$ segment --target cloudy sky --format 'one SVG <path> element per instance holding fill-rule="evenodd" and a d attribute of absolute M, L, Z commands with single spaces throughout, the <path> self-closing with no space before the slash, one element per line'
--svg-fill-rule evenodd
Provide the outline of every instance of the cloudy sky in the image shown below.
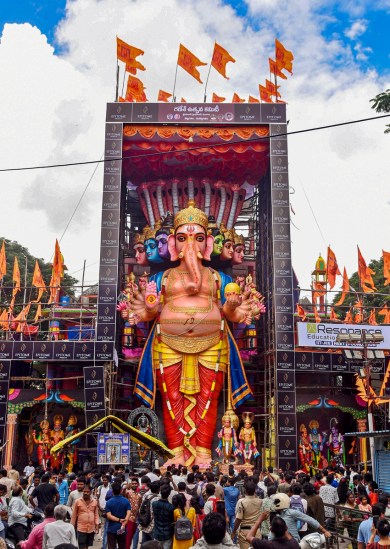
<path fill-rule="evenodd" d="M 228 50 L 237 62 L 228 66 L 229 81 L 212 71 L 207 90 L 230 98 L 235 90 L 241 97 L 258 96 L 258 84 L 268 77 L 268 57 L 272 56 L 275 36 L 295 54 L 294 75 L 281 85 L 282 98 L 288 102 L 289 131 L 376 116 L 368 100 L 390 86 L 389 56 L 390 0 L 353 0 L 101 0 L 2 0 L 0 15 L 0 111 L 0 169 L 95 160 L 103 155 L 105 106 L 115 95 L 116 51 L 115 35 L 146 52 L 141 60 L 147 70 L 141 74 L 149 101 L 155 101 L 159 89 L 172 90 L 178 48 L 180 41 L 204 61 L 210 61 L 215 39 Z M 297 135 L 289 137 L 289 163 L 294 225 L 292 229 L 293 261 L 301 286 L 307 288 L 318 253 L 326 254 L 326 245 L 331 244 L 341 265 L 350 274 L 357 270 L 356 244 L 368 260 L 379 257 L 383 248 L 390 251 L 390 136 L 383 133 L 386 119 Z M 84 258 L 87 264 L 86 281 L 93 284 L 98 278 L 102 167 L 93 165 L 0 173 L 1 210 L 0 235 L 24 244 L 31 253 L 48 261 L 52 256 L 55 238 L 62 238 L 61 247 L 70 274 L 80 278 Z M 183 71 L 179 70 L 176 95 L 191 101 L 202 101 L 204 88 Z M 202 77 L 206 77 L 208 67 L 201 67 Z M 84 191 L 80 206 L 74 211 Z"/>

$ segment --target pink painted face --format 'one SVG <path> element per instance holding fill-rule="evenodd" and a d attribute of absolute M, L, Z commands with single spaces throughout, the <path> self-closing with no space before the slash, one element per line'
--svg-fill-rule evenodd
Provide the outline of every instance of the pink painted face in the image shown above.
<path fill-rule="evenodd" d="M 232 264 L 235 265 L 242 264 L 244 257 L 244 246 L 240 244 L 239 244 L 235 246 L 233 252 L 233 257 Z"/>
<path fill-rule="evenodd" d="M 204 229 L 201 226 L 193 224 L 195 225 L 184 225 L 179 227 L 175 235 L 176 250 L 178 254 L 183 250 L 190 241 L 196 243 L 196 247 L 200 252 L 203 256 L 206 248 L 206 237 Z"/>
<path fill-rule="evenodd" d="M 147 266 L 148 262 L 146 257 L 146 253 L 145 249 L 143 245 L 138 245 L 134 247 L 136 263 L 142 266 Z"/>
<path fill-rule="evenodd" d="M 220 258 L 223 261 L 228 261 L 232 259 L 233 257 L 233 245 L 232 241 L 225 241 L 223 245 L 223 248 L 221 253 Z"/>

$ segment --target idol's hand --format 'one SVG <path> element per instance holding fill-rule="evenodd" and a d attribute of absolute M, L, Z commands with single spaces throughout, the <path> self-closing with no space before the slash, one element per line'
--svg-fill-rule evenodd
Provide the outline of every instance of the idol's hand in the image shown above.
<path fill-rule="evenodd" d="M 155 310 L 158 306 L 159 300 L 158 296 L 156 283 L 152 281 L 153 282 L 149 282 L 146 286 L 145 293 L 145 302 L 146 308 L 150 311 L 151 311 Z"/>

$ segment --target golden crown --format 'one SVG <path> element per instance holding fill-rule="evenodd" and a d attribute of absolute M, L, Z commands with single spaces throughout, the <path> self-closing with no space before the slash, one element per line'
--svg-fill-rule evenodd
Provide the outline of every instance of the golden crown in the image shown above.
<path fill-rule="evenodd" d="M 177 228 L 185 224 L 194 224 L 199 225 L 204 228 L 207 233 L 208 226 L 208 218 L 206 214 L 201 210 L 195 207 L 195 201 L 189 199 L 188 203 L 188 207 L 180 211 L 175 215 L 174 222 L 174 230 L 176 231 Z"/>
<path fill-rule="evenodd" d="M 253 421 L 255 416 L 253 412 L 244 412 L 241 417 L 244 423 L 249 422 L 252 424 Z"/>
<path fill-rule="evenodd" d="M 234 241 L 234 229 L 228 229 L 221 223 L 220 227 L 220 231 L 223 235 L 224 237 L 224 241 Z"/>
<path fill-rule="evenodd" d="M 148 226 L 145 226 L 143 230 L 143 236 L 145 241 L 149 239 L 155 239 L 156 230 Z"/>
<path fill-rule="evenodd" d="M 145 240 L 144 235 L 139 233 L 135 233 L 133 243 L 133 247 L 134 247 L 138 245 L 143 245 Z"/>
<path fill-rule="evenodd" d="M 241 245 L 245 246 L 245 241 L 244 236 L 237 233 L 236 233 L 233 228 L 234 234 L 234 246 Z"/>

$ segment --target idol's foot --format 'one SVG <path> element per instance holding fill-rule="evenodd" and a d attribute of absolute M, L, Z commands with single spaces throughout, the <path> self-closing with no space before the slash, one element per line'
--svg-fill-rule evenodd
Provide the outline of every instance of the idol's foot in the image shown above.
<path fill-rule="evenodd" d="M 175 454 L 173 458 L 171 458 L 164 463 L 164 468 L 168 467 L 169 466 L 182 464 L 182 466 L 185 462 L 184 451 L 184 447 L 183 446 L 172 449 L 170 450 Z"/>

